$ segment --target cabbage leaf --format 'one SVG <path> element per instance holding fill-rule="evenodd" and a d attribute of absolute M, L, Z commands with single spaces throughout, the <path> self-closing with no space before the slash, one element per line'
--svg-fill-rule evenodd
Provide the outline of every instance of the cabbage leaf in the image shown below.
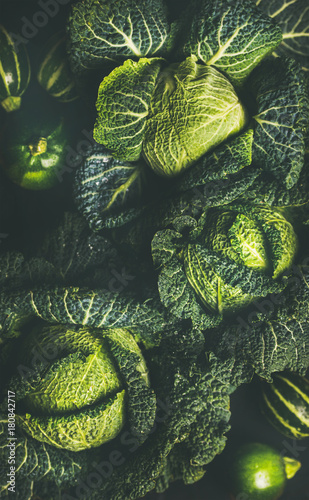
<path fill-rule="evenodd" d="M 267 54 L 271 53 L 280 43 L 282 39 L 281 29 L 250 0 L 227 0 L 223 2 L 216 0 L 193 0 L 188 6 L 183 16 L 183 20 L 179 21 L 180 38 L 177 44 L 180 48 L 177 52 L 177 56 L 182 58 L 193 54 L 206 64 L 214 66 L 227 75 L 232 83 L 238 85 L 242 84 L 251 72 Z"/>
<path fill-rule="evenodd" d="M 68 21 L 68 44 L 67 49 L 72 71 L 76 74 L 81 74 L 93 69 L 102 68 L 111 62 L 121 63 L 126 59 L 136 59 L 144 57 L 162 56 L 166 53 L 169 40 L 169 27 L 166 8 L 162 0 L 151 0 L 146 3 L 141 0 L 120 0 L 116 2 L 109 0 L 83 0 L 74 4 Z"/>
<path fill-rule="evenodd" d="M 257 111 L 253 118 L 256 125 L 254 136 L 252 159 L 255 164 L 265 170 L 272 173 L 275 177 L 289 189 L 298 181 L 300 173 L 304 165 L 306 139 L 309 125 L 309 97 L 308 82 L 303 71 L 297 62 L 284 58 L 280 58 L 273 60 L 266 60 L 251 74 L 248 84 L 256 100 L 257 106 Z"/>
<path fill-rule="evenodd" d="M 281 56 L 284 55 L 291 57 L 299 62 L 305 70 L 309 71 L 309 6 L 307 0 L 256 0 L 256 5 L 260 8 L 280 26 L 283 34 L 281 43 L 276 49 L 274 53 Z"/>

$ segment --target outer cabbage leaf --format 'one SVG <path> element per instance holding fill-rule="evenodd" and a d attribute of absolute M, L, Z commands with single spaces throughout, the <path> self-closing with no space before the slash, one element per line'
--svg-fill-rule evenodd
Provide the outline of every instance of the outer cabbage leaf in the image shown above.
<path fill-rule="evenodd" d="M 82 471 L 87 465 L 87 452 L 79 452 L 78 460 L 75 452 L 71 452 L 66 450 L 61 450 L 61 455 L 58 449 L 25 436 L 23 432 L 16 430 L 17 441 L 15 453 L 16 461 L 16 498 L 19 500 L 31 500 L 35 483 L 45 478 L 53 482 L 53 488 L 56 492 L 58 485 L 64 487 L 69 484 L 75 483 L 83 477 Z M 1 498 L 10 498 L 11 494 L 7 489 L 8 486 L 7 479 L 2 478 L 2 470 L 1 473 L 1 484 L 0 488 Z M 4 422 L 4 415 L 0 415 L 0 436 L 1 442 L 7 431 L 7 423 Z M 7 455 L 5 447 L 1 447 L 0 454 L 2 463 L 6 463 L 7 459 Z"/>
<path fill-rule="evenodd" d="M 304 167 L 299 177 L 298 181 L 292 188 L 288 189 L 282 184 L 270 173 L 262 173 L 244 193 L 243 198 L 246 201 L 265 204 L 271 206 L 284 207 L 300 207 L 309 202 L 309 169 L 308 158 L 305 157 L 305 162 Z"/>
<path fill-rule="evenodd" d="M 87 325 L 97 328 L 136 328 L 138 332 L 138 339 L 148 346 L 154 346 L 160 342 L 160 334 L 167 326 L 166 320 L 156 308 L 152 308 L 150 300 L 142 303 L 133 298 L 120 293 L 101 290 L 93 291 L 76 287 L 56 287 L 52 289 L 48 287 L 41 287 L 29 291 L 4 293 L 0 297 L 2 306 L 0 320 L 1 339 L 4 341 L 10 338 L 12 329 L 18 335 L 18 330 L 14 330 L 14 325 L 22 318 L 37 317 L 54 324 L 59 323 L 75 325 Z"/>
<path fill-rule="evenodd" d="M 236 84 L 242 84 L 251 72 L 267 54 L 271 53 L 280 43 L 282 39 L 282 33 L 280 27 L 278 26 L 249 0 L 227 0 L 223 2 L 216 0 L 193 0 L 189 5 L 183 16 L 179 29 L 182 32 L 178 43 L 179 49 L 177 55 L 183 57 L 193 54 L 208 65 L 213 65 L 228 75 L 229 79 Z"/>
<path fill-rule="evenodd" d="M 141 0 L 122 0 L 115 2 L 111 0 L 83 0 L 76 3 L 72 8 L 67 27 L 68 35 L 68 44 L 67 49 L 72 71 L 77 75 L 93 69 L 102 68 L 111 61 L 121 64 L 125 59 L 158 56 L 165 56 L 169 39 L 169 26 L 166 15 L 166 9 L 162 0 L 150 0 L 145 3 Z"/>
<path fill-rule="evenodd" d="M 302 65 L 304 69 L 309 70 L 309 8 L 307 0 L 256 0 L 256 5 L 264 11 L 269 16 L 278 23 L 283 33 L 282 42 L 277 48 L 275 54 L 280 55 L 286 55 L 295 59 Z"/>
<path fill-rule="evenodd" d="M 150 102 L 154 91 L 157 76 L 160 69 L 160 61 L 156 59 L 149 59 L 143 58 L 136 62 L 129 60 L 125 61 L 123 65 L 115 69 L 107 76 L 103 80 L 99 88 L 96 105 L 98 116 L 94 128 L 93 136 L 96 141 L 110 149 L 115 158 L 131 161 L 139 160 L 142 149 L 142 144 L 145 132 L 146 119 L 149 113 Z"/>
<path fill-rule="evenodd" d="M 127 222 L 135 218 L 142 203 L 142 196 L 146 186 L 149 169 L 143 168 L 143 164 L 135 163 L 131 163 L 115 159 L 110 152 L 103 146 L 95 145 L 80 167 L 76 172 L 74 184 L 74 192 L 75 202 L 79 211 L 86 218 L 89 225 L 92 230 L 100 230 L 108 223 L 107 221 L 116 217 L 120 214 L 123 223 Z"/>
<path fill-rule="evenodd" d="M 221 322 L 222 317 L 209 313 L 203 309 L 199 303 L 193 289 L 190 284 L 184 272 L 183 266 L 182 266 L 175 257 L 167 266 L 162 268 L 158 278 L 158 288 L 161 300 L 163 304 L 168 310 L 172 314 L 181 319 L 191 319 L 192 323 L 203 329 L 209 328 Z"/>
<path fill-rule="evenodd" d="M 7 288 L 10 289 L 25 287 L 30 286 L 34 283 L 41 283 L 44 281 L 53 283 L 55 278 L 55 270 L 54 266 L 43 258 L 32 258 L 28 260 L 19 252 L 11 251 L 0 255 L 0 284 L 2 290 Z"/>
<path fill-rule="evenodd" d="M 111 277 L 108 271 L 111 266 L 118 267 L 122 259 L 110 240 L 107 237 L 92 233 L 89 229 L 84 219 L 77 214 L 73 213 L 65 213 L 62 219 L 56 228 L 48 231 L 38 246 L 37 254 L 40 259 L 44 258 L 53 265 L 54 273 L 54 282 L 58 284 L 62 283 L 67 284 L 81 284 L 85 285 L 88 283 L 94 286 L 95 280 L 95 275 L 98 269 L 104 268 L 106 272 L 104 281 L 101 276 L 101 287 L 105 286 Z M 33 281 L 33 284 L 47 284 L 46 277 L 43 282 Z"/>
<path fill-rule="evenodd" d="M 304 73 L 297 62 L 292 60 L 279 58 L 277 59 L 264 61 L 252 74 L 248 83 L 256 100 L 257 106 L 257 112 L 254 117 L 256 127 L 254 136 L 252 157 L 254 164 L 271 173 L 289 189 L 298 181 L 300 173 L 304 165 L 305 147 L 306 136 L 308 132 L 309 116 L 309 100 L 308 83 Z"/>
<path fill-rule="evenodd" d="M 293 273 L 290 277 L 288 285 L 283 294 L 275 295 L 261 301 L 256 301 L 253 308 L 235 318 L 232 322 L 226 323 L 207 333 L 206 349 L 215 353 L 223 365 L 228 362 L 233 364 L 232 373 L 232 382 L 237 386 L 245 380 L 250 381 L 254 373 L 270 382 L 272 373 L 287 370 L 298 372 L 304 375 L 309 366 L 309 343 L 308 300 L 309 280 L 308 265 L 293 268 Z"/>

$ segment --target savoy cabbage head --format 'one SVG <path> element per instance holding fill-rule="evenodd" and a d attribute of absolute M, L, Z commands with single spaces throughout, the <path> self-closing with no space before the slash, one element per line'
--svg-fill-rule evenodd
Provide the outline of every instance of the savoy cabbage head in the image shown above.
<path fill-rule="evenodd" d="M 229 205 L 224 208 L 214 208 L 207 211 L 199 218 L 198 223 L 191 217 L 180 217 L 174 220 L 174 230 L 168 229 L 157 232 L 152 241 L 152 251 L 155 267 L 160 270 L 158 280 L 158 287 L 162 303 L 176 316 L 182 318 L 190 318 L 193 324 L 201 325 L 204 329 L 221 321 L 223 316 L 240 310 L 249 304 L 271 293 L 279 293 L 285 288 L 285 281 L 278 278 L 291 267 L 297 248 L 297 238 L 292 226 L 279 211 L 267 207 L 239 205 Z"/>

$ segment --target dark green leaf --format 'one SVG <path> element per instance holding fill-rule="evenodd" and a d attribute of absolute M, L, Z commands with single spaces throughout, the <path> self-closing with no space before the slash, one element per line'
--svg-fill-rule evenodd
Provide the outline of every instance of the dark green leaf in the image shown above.
<path fill-rule="evenodd" d="M 283 33 L 283 38 L 282 43 L 276 48 L 276 54 L 281 55 L 286 55 L 295 59 L 307 70 L 309 70 L 309 8 L 307 0 L 293 0 L 289 1 L 283 0 L 256 0 L 256 5 L 260 8 L 279 25 Z"/>
<path fill-rule="evenodd" d="M 257 102 L 257 112 L 254 117 L 256 125 L 254 136 L 252 157 L 254 164 L 273 174 L 279 182 L 283 183 L 289 189 L 298 181 L 300 173 L 304 165 L 305 147 L 305 140 L 308 128 L 309 118 L 309 99 L 308 86 L 304 73 L 298 64 L 292 60 L 278 58 L 278 59 L 264 61 L 250 76 L 249 85 Z"/>
<path fill-rule="evenodd" d="M 76 173 L 75 180 L 74 191 L 75 201 L 79 210 L 87 220 L 89 225 L 92 230 L 99 230 L 106 226 L 108 226 L 119 219 L 119 224 L 130 221 L 135 218 L 139 211 L 143 189 L 146 181 L 146 171 L 142 164 L 137 164 L 115 159 L 107 149 L 103 146 L 97 145 L 92 150 Z"/>
<path fill-rule="evenodd" d="M 150 0 L 145 3 L 141 0 L 122 0 L 115 2 L 111 0 L 82 0 L 72 6 L 72 10 L 68 22 L 68 53 L 73 73 L 81 74 L 92 69 L 101 68 L 111 61 L 122 63 L 124 59 L 159 56 L 164 56 L 169 40 L 169 27 L 166 16 L 166 9 L 162 0 Z"/>
<path fill-rule="evenodd" d="M 264 57 L 278 46 L 282 39 L 281 29 L 267 16 L 249 0 L 227 0 L 223 2 L 216 0 L 192 0 L 185 12 L 179 28 L 182 32 L 180 37 L 178 55 L 184 57 L 194 54 L 207 65 L 213 65 L 227 74 L 232 83 L 241 84 Z"/>

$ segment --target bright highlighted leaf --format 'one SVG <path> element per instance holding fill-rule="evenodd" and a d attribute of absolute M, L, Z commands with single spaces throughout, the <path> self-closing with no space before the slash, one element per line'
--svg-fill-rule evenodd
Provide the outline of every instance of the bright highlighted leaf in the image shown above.
<path fill-rule="evenodd" d="M 160 175 L 171 177 L 177 175 L 195 162 L 204 154 L 225 140 L 230 136 L 242 130 L 246 123 L 246 112 L 235 91 L 228 79 L 214 68 L 197 63 L 197 58 L 193 56 L 178 64 L 174 64 L 163 70 L 159 76 L 155 91 L 152 97 L 149 116 L 146 123 L 143 147 L 143 153 L 152 169 Z"/>
<path fill-rule="evenodd" d="M 308 0 L 257 0 L 256 4 L 269 16 L 277 22 L 283 33 L 283 39 L 281 45 L 276 49 L 276 53 L 280 55 L 285 54 L 295 59 L 307 70 L 309 70 L 309 7 Z"/>
<path fill-rule="evenodd" d="M 158 56 L 165 55 L 169 35 L 169 27 L 166 17 L 166 9 L 162 0 L 152 0 L 145 2 L 141 0 L 122 0 L 118 1 L 106 0 L 84 0 L 76 3 L 72 8 L 72 12 L 68 22 L 68 52 L 72 69 L 76 73 L 82 73 L 90 69 L 99 68 L 112 61 L 120 63 L 125 59 Z"/>
<path fill-rule="evenodd" d="M 287 59 L 279 58 L 277 59 L 264 61 L 251 76 L 249 83 L 257 104 L 257 112 L 254 118 L 256 125 L 253 144 L 253 162 L 263 169 L 270 172 L 289 189 L 297 182 L 304 163 L 306 134 L 308 129 L 309 117 L 309 102 L 308 85 L 304 73 L 297 62 Z"/>
<path fill-rule="evenodd" d="M 189 5 L 184 17 L 185 20 L 180 21 L 180 31 L 185 23 L 184 36 L 180 42 L 183 46 L 178 53 L 183 56 L 195 55 L 206 64 L 214 66 L 226 73 L 233 83 L 241 84 L 265 56 L 270 53 L 280 44 L 282 37 L 281 29 L 267 16 L 254 6 L 253 2 L 249 0 L 228 0 L 221 2 L 214 0 L 194 0 Z M 188 18 L 192 17 L 191 28 L 187 30 Z"/>
<path fill-rule="evenodd" d="M 158 59 L 144 59 L 135 62 L 129 60 L 106 76 L 100 85 L 96 105 L 98 113 L 93 135 L 95 140 L 109 148 L 116 158 L 131 161 L 137 160 L 141 153 L 146 121 L 149 111 L 149 106 L 158 73 L 160 69 L 160 63 Z"/>

